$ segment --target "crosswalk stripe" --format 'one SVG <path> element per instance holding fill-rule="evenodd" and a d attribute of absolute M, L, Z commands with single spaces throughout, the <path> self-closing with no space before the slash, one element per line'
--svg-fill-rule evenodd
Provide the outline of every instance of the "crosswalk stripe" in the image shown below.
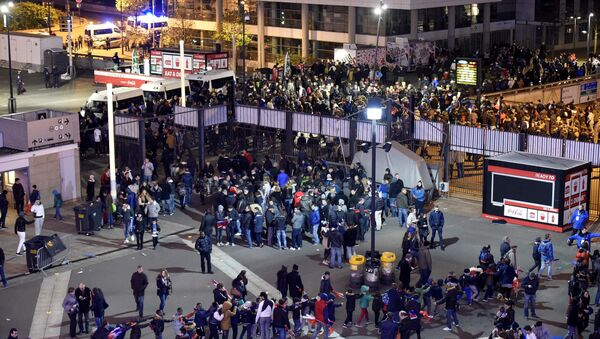
<path fill-rule="evenodd" d="M 71 274 L 71 270 L 54 274 L 43 279 L 40 289 L 29 333 L 29 337 L 34 338 L 59 338 L 63 316 L 62 302 L 66 295 Z"/>

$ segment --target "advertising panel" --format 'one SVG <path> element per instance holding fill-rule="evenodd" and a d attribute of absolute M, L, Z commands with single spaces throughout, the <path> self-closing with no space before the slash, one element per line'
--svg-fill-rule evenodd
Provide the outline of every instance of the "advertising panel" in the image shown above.
<path fill-rule="evenodd" d="M 459 85 L 477 86 L 479 81 L 479 71 L 480 65 L 479 60 L 475 59 L 467 59 L 464 58 L 456 60 L 456 83 Z"/>

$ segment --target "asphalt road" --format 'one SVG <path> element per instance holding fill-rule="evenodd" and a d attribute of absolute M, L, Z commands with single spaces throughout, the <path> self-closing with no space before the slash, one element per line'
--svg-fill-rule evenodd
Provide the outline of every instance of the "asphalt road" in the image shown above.
<path fill-rule="evenodd" d="M 271 248 L 256 248 L 251 250 L 241 246 L 223 248 L 222 260 L 213 260 L 215 275 L 211 276 L 199 274 L 198 255 L 187 245 L 196 238 L 195 230 L 181 235 L 162 240 L 162 245 L 155 251 L 146 249 L 141 253 L 129 249 L 57 269 L 71 271 L 68 286 L 75 286 L 83 280 L 89 287 L 101 287 L 110 306 L 107 312 L 108 319 L 113 322 L 131 319 L 135 316 L 133 300 L 129 287 L 129 278 L 138 263 L 144 265 L 151 283 L 146 294 L 146 314 L 150 315 L 158 306 L 153 280 L 160 268 L 167 268 L 172 274 L 174 285 L 174 293 L 167 302 L 166 313 L 171 316 L 179 305 L 189 312 L 198 301 L 208 304 L 212 301 L 212 279 L 224 281 L 228 286 L 241 266 L 265 281 L 254 289 L 269 289 L 269 285 L 275 285 L 276 271 L 283 265 L 290 267 L 295 263 L 299 265 L 301 274 L 308 293 L 314 296 L 318 290 L 320 276 L 328 269 L 320 264 L 322 253 L 319 247 L 306 244 L 301 251 L 282 251 Z M 445 252 L 433 249 L 432 254 L 434 268 L 432 278 L 444 278 L 449 271 L 459 272 L 475 263 L 482 245 L 489 243 L 497 257 L 501 237 L 509 234 L 518 248 L 518 264 L 527 268 L 531 263 L 529 243 L 537 236 L 542 235 L 540 231 L 509 225 L 491 224 L 478 217 L 478 205 L 451 199 L 439 202 L 446 215 L 445 237 L 449 245 Z M 566 236 L 554 234 L 556 256 L 560 259 L 555 266 L 555 281 L 549 282 L 543 281 L 538 296 L 538 315 L 549 327 L 553 335 L 565 335 L 564 314 L 567 301 L 566 286 L 574 249 L 565 245 Z M 0 291 L 0 334 L 7 332 L 10 327 L 18 327 L 25 335 L 31 324 L 36 302 L 40 300 L 39 292 L 42 276 L 35 274 L 14 281 L 9 288 Z M 462 327 L 459 332 L 445 332 L 441 330 L 445 325 L 440 319 L 424 323 L 424 338 L 474 338 L 487 337 L 492 327 L 493 318 L 499 304 L 491 301 L 461 308 L 459 315 Z M 383 230 L 377 233 L 377 250 L 397 251 L 404 231 L 397 226 L 394 219 L 389 219 Z M 336 329 L 344 338 L 371 338 L 377 336 L 375 328 L 371 325 L 365 328 Z M 338 290 L 343 291 L 349 287 L 349 270 L 347 264 L 343 270 L 332 270 L 332 284 Z M 522 299 L 517 304 L 517 321 L 523 326 L 527 323 L 522 314 Z M 183 223 L 194 223 L 197 217 L 180 214 L 177 220 Z M 67 331 L 68 318 L 63 314 L 61 331 L 63 338 Z M 358 245 L 358 253 L 364 253 L 369 247 L 369 242 Z M 337 318 L 344 316 L 344 309 L 337 309 Z M 65 291 L 56 300 L 62 301 Z M 145 330 L 145 337 L 150 337 L 149 330 Z M 419 277 L 415 273 L 412 282 Z M 172 335 L 167 330 L 167 338 Z M 259 292 L 250 290 L 254 295 Z"/>

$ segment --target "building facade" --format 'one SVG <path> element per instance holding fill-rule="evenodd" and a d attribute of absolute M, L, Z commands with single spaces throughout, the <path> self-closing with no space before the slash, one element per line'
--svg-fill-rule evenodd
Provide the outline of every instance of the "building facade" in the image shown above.
<path fill-rule="evenodd" d="M 593 8 L 592 0 L 387 0 L 380 28 L 380 47 L 397 37 L 434 41 L 439 47 L 462 50 L 466 55 L 477 50 L 484 51 L 495 43 L 516 42 L 534 47 L 543 41 L 554 44 L 568 40 L 568 25 L 565 21 L 557 22 L 556 17 L 567 17 L 570 13 L 568 3 L 575 3 L 576 12 L 587 12 Z M 334 48 L 342 48 L 345 43 L 363 46 L 374 46 L 376 42 L 378 18 L 373 12 L 379 1 L 373 0 L 362 1 L 356 0 L 341 1 L 337 0 L 294 0 L 260 1 L 246 0 L 245 9 L 249 16 L 245 31 L 252 36 L 252 41 L 247 47 L 247 59 L 252 67 L 265 67 L 282 60 L 286 52 L 305 58 L 333 58 Z M 214 32 L 222 30 L 224 24 L 239 17 L 238 0 L 168 0 L 168 13 L 172 19 L 184 10 L 190 19 L 193 45 L 199 48 L 214 48 L 216 42 L 213 38 Z M 566 9 L 556 16 L 549 16 L 544 12 L 550 2 L 554 2 Z M 221 48 L 231 50 L 230 43 L 222 43 Z"/>

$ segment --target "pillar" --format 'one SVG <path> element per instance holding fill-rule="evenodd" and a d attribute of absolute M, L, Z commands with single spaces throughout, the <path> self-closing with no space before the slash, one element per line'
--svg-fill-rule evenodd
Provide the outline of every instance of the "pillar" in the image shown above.
<path fill-rule="evenodd" d="M 264 1 L 257 1 L 257 37 L 258 59 L 258 64 L 260 68 L 263 68 L 265 64 L 265 55 L 264 26 Z"/>
<path fill-rule="evenodd" d="M 447 33 L 448 31 L 447 39 L 448 50 L 453 50 L 455 47 L 455 35 L 456 7 L 454 6 L 449 6 L 448 9 L 448 26 Z"/>
<path fill-rule="evenodd" d="M 559 27 L 558 34 L 558 44 L 559 46 L 563 46 L 565 42 L 565 31 L 566 33 L 565 24 L 570 24 L 564 20 L 566 20 L 566 0 L 560 0 L 559 3 L 559 18 L 558 22 L 560 22 L 564 23 Z"/>
<path fill-rule="evenodd" d="M 348 26 L 347 30 L 348 32 L 348 36 L 347 40 L 349 44 L 355 44 L 356 26 L 356 7 L 350 6 L 348 6 Z"/>
<path fill-rule="evenodd" d="M 308 57 L 309 45 L 309 5 L 304 2 L 301 6 L 301 22 L 302 36 L 302 40 L 301 51 L 303 59 Z"/>
<path fill-rule="evenodd" d="M 216 24 L 216 29 L 217 33 L 221 33 L 222 32 L 223 20 L 223 0 L 216 0 L 216 4 L 215 8 L 216 12 L 216 20 L 215 18 Z"/>
<path fill-rule="evenodd" d="M 542 39 L 541 43 L 544 44 L 548 43 L 547 42 L 547 26 L 543 24 L 542 25 Z"/>
<path fill-rule="evenodd" d="M 575 47 L 579 42 L 579 27 L 583 22 L 587 23 L 587 17 L 586 13 L 581 13 L 580 8 L 580 0 L 574 0 L 574 16 L 579 16 L 582 18 L 579 20 L 577 20 L 577 26 L 573 26 L 575 22 L 571 21 L 571 24 L 573 28 L 573 46 Z"/>
<path fill-rule="evenodd" d="M 418 37 L 418 10 L 416 9 L 412 9 L 410 13 L 410 38 L 413 39 L 417 39 Z"/>
<path fill-rule="evenodd" d="M 486 3 L 484 4 L 483 13 L 483 26 L 482 47 L 482 51 L 480 52 L 484 53 L 489 49 L 490 41 L 490 35 L 491 7 L 491 3 Z"/>

